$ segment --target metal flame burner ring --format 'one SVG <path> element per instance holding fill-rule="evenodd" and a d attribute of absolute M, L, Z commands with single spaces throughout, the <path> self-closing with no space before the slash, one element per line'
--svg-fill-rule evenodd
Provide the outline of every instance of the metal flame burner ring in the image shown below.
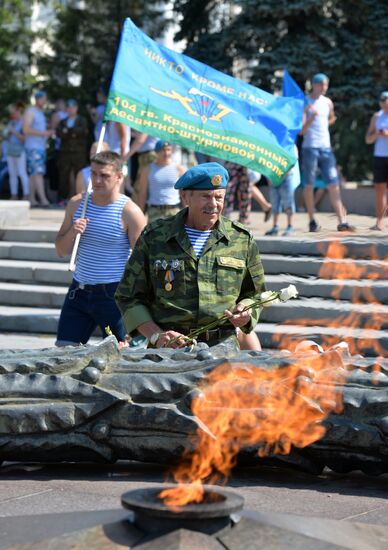
<path fill-rule="evenodd" d="M 161 485 L 156 487 L 135 490 L 123 494 L 121 500 L 124 507 L 132 511 L 134 515 L 133 519 L 129 518 L 130 522 L 143 532 L 151 534 L 159 532 L 167 532 L 183 528 L 209 534 L 213 534 L 233 524 L 237 520 L 230 515 L 238 512 L 243 509 L 244 499 L 240 495 L 219 487 L 204 485 L 204 501 L 197 503 L 192 503 L 173 509 L 169 507 L 160 499 L 159 494 L 162 490 L 176 487 L 172 485 Z"/>
<path fill-rule="evenodd" d="M 197 503 L 190 503 L 175 509 L 170 508 L 160 499 L 159 494 L 162 490 L 174 488 L 174 485 L 161 485 L 159 486 L 150 488 L 133 490 L 123 494 L 121 498 L 122 504 L 125 508 L 132 510 L 135 514 L 144 513 L 150 516 L 169 519 L 197 519 L 218 518 L 228 516 L 233 513 L 239 512 L 243 508 L 244 500 L 239 494 L 216 486 L 204 485 L 204 501 Z"/>

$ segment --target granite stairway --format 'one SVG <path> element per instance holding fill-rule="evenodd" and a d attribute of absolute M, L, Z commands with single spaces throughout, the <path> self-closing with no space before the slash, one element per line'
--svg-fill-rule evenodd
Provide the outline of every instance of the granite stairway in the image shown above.
<path fill-rule="evenodd" d="M 348 343 L 352 353 L 374 356 L 379 355 L 388 356 L 388 240 L 352 236 L 335 239 L 314 239 L 303 240 L 296 238 L 260 238 L 258 242 L 265 269 L 267 289 L 277 290 L 293 283 L 299 291 L 299 299 L 263 309 L 257 329 L 263 347 L 285 347 L 291 349 L 297 341 L 309 339 L 319 343 L 325 347 L 344 341 Z"/>
<path fill-rule="evenodd" d="M 290 342 L 308 338 L 327 345 L 344 340 L 349 343 L 353 352 L 359 352 L 365 355 L 388 355 L 388 240 L 357 237 L 347 237 L 336 240 L 303 240 L 296 238 L 261 237 L 257 239 L 266 274 L 267 289 L 277 290 L 293 283 L 299 291 L 299 299 L 263 309 L 257 331 L 263 346 L 268 348 L 290 346 Z M 68 259 L 58 259 L 53 243 L 56 231 L 52 229 L 6 228 L 0 231 L 0 331 L 5 332 L 55 333 L 60 311 L 71 275 L 68 269 Z"/>

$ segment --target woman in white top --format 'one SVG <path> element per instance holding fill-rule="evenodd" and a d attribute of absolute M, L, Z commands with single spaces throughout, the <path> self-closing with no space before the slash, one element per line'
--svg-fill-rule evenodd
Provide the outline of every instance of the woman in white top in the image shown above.
<path fill-rule="evenodd" d="M 149 223 L 159 218 L 163 218 L 175 214 L 181 209 L 181 205 L 179 191 L 174 189 L 174 185 L 177 180 L 186 170 L 184 167 L 174 162 L 172 157 L 173 153 L 173 149 L 171 144 L 160 139 L 155 146 L 155 150 L 156 158 L 154 162 L 142 167 L 140 174 L 138 200 L 138 204 L 144 213 L 147 205 L 148 221 Z"/>
<path fill-rule="evenodd" d="M 372 116 L 365 139 L 367 144 L 374 144 L 374 164 L 373 169 L 376 198 L 376 224 L 370 229 L 381 231 L 384 229 L 384 220 L 387 210 L 388 163 L 388 90 L 381 93 L 379 100 L 381 109 Z"/>

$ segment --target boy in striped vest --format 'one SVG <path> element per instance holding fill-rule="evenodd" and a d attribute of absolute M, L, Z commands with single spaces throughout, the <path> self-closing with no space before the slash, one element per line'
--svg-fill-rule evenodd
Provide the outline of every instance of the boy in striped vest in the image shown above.
<path fill-rule="evenodd" d="M 99 153 L 91 159 L 92 192 L 75 195 L 69 202 L 66 209 L 64 220 L 55 240 L 55 244 L 58 255 L 62 257 L 71 254 L 76 235 L 81 234 L 76 266 L 73 280 L 69 288 L 61 313 L 58 328 L 56 346 L 85 344 L 98 325 L 105 336 L 105 329 L 108 325 L 118 341 L 125 341 L 126 332 L 120 313 L 114 301 L 114 294 L 134 245 L 145 224 L 145 218 L 139 207 L 129 198 L 119 192 L 123 180 L 122 161 L 118 154 L 110 151 Z M 87 200 L 86 213 L 82 217 L 83 207 Z"/>

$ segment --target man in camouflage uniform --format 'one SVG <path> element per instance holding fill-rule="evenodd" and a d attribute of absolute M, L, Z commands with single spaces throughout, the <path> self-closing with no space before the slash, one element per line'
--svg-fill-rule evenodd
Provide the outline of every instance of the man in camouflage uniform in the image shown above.
<path fill-rule="evenodd" d="M 127 331 L 131 333 L 136 329 L 156 347 L 168 346 L 170 341 L 174 339 L 173 347 L 182 346 L 189 331 L 221 318 L 226 313 L 229 322 L 205 333 L 199 339 L 213 345 L 236 334 L 236 327 L 247 333 L 253 330 L 258 320 L 260 308 L 243 311 L 245 307 L 257 299 L 264 290 L 264 274 L 257 246 L 251 232 L 238 222 L 233 222 L 221 216 L 229 173 L 219 163 L 205 163 L 192 168 L 178 179 L 174 187 L 180 189 L 183 203 L 189 205 L 176 215 L 165 219 L 160 219 L 146 226 L 133 251 L 115 295 L 118 306 L 121 311 Z"/>

